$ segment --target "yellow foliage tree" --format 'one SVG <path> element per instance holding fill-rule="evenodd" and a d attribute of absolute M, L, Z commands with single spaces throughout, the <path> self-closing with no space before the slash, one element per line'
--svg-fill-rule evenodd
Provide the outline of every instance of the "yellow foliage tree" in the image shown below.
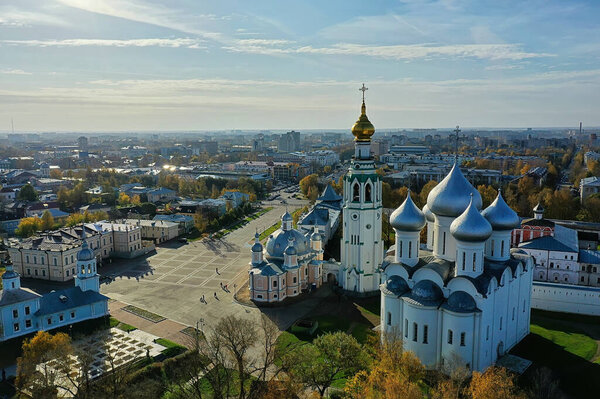
<path fill-rule="evenodd" d="M 46 231 L 53 229 L 55 224 L 54 219 L 51 213 L 47 210 L 45 210 L 42 215 L 41 222 L 41 230 Z"/>
<path fill-rule="evenodd" d="M 34 217 L 23 218 L 20 222 L 15 232 L 16 235 L 22 237 L 29 237 L 33 235 L 42 229 L 42 221 L 38 216 Z"/>
<path fill-rule="evenodd" d="M 484 373 L 474 372 L 468 389 L 471 399 L 525 399 L 526 397 L 518 388 L 515 383 L 514 378 L 506 369 L 498 367 L 489 367 Z"/>
<path fill-rule="evenodd" d="M 126 205 L 130 204 L 131 200 L 129 196 L 123 192 L 122 191 L 119 195 L 119 197 L 118 201 L 120 205 Z"/>

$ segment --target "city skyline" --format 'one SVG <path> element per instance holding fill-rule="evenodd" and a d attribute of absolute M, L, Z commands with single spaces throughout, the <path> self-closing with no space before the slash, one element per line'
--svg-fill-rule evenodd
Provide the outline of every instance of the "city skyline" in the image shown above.
<path fill-rule="evenodd" d="M 561 126 L 600 126 L 594 107 L 600 99 L 600 70 L 596 66 L 600 44 L 600 29 L 595 22 L 600 6 L 590 1 L 545 2 L 404 1 L 373 4 L 361 2 L 307 2 L 282 5 L 273 1 L 250 5 L 243 2 L 197 4 L 189 1 L 157 2 L 142 0 L 56 0 L 40 3 L 26 0 L 16 5 L 0 5 L 0 46 L 4 55 L 0 75 L 0 131 L 10 131 L 12 118 L 16 131 L 170 131 L 183 130 L 342 129 L 351 124 L 360 105 L 360 84 L 367 83 L 367 112 L 377 129 L 412 128 L 450 128 L 454 125 L 513 128 Z"/>

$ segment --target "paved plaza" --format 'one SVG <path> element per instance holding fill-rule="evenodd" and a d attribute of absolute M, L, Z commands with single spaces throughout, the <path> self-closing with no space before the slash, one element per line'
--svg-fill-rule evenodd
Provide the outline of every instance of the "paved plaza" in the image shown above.
<path fill-rule="evenodd" d="M 233 300 L 234 285 L 238 286 L 246 282 L 250 255 L 250 244 L 256 231 L 262 231 L 277 222 L 286 209 L 284 206 L 275 206 L 272 210 L 219 240 L 206 240 L 191 242 L 187 244 L 171 243 L 158 248 L 156 253 L 144 258 L 116 262 L 101 268 L 100 273 L 107 275 L 116 274 L 116 280 L 108 284 L 101 284 L 101 292 L 111 298 L 127 304 L 131 304 L 181 323 L 191 326 L 202 320 L 208 325 L 224 316 L 232 314 L 248 317 L 258 317 L 258 309 L 240 305 Z M 291 323 L 296 316 L 290 313 L 281 323 Z M 301 204 L 289 204 L 290 213 Z M 203 296 L 207 303 L 200 302 Z M 223 289 L 220 285 L 227 286 L 228 290 Z"/>

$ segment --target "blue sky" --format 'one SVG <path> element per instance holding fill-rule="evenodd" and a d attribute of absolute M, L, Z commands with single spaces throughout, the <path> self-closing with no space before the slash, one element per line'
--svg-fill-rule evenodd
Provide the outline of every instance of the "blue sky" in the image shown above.
<path fill-rule="evenodd" d="M 9 129 L 12 117 L 17 131 L 207 130 L 224 129 L 318 129 L 351 127 L 360 107 L 360 84 L 366 82 L 368 114 L 377 128 L 442 127 L 522 127 L 600 125 L 600 1 L 504 0 L 297 1 L 111 0 L 0 0 L 0 131 Z"/>

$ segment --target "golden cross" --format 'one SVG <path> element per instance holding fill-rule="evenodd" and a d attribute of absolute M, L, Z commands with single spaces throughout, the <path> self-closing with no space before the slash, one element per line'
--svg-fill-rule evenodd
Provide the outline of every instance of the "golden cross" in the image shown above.
<path fill-rule="evenodd" d="M 362 98 L 364 104 L 365 98 L 365 91 L 368 90 L 367 86 L 366 88 L 364 83 L 363 82 L 361 89 L 360 87 L 359 91 L 362 91 Z"/>

